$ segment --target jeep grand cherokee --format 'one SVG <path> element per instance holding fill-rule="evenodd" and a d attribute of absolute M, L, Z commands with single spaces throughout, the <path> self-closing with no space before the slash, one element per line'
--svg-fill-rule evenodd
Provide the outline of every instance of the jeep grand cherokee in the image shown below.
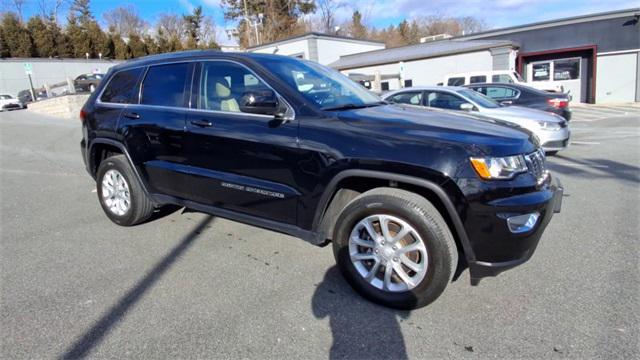
<path fill-rule="evenodd" d="M 81 111 L 83 138 L 80 145 L 87 170 L 96 181 L 99 202 L 107 216 L 118 225 L 131 226 L 144 221 L 163 205 L 177 205 L 295 236 L 317 245 L 332 243 L 334 255 L 344 277 L 361 294 L 370 300 L 396 308 L 409 309 L 425 306 L 437 298 L 456 274 L 468 267 L 473 286 L 483 277 L 494 276 L 529 259 L 552 215 L 560 209 L 562 188 L 545 168 L 545 156 L 535 136 L 515 125 L 446 111 L 387 104 L 341 74 L 315 63 L 276 55 L 194 51 L 145 57 L 112 67 Z"/>

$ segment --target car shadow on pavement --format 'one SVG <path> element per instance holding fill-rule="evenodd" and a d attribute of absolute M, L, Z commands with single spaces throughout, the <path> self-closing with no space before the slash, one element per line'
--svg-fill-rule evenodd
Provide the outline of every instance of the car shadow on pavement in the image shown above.
<path fill-rule="evenodd" d="M 407 359 L 408 357 L 400 323 L 409 317 L 410 312 L 390 309 L 377 305 L 366 300 L 354 292 L 342 277 L 337 267 L 334 266 L 327 271 L 323 280 L 317 287 L 312 300 L 312 310 L 315 317 L 319 319 L 329 318 L 333 339 L 329 359 Z"/>
<path fill-rule="evenodd" d="M 215 218 L 208 215 L 191 231 L 163 258 L 133 287 L 113 306 L 89 329 L 71 346 L 65 352 L 60 358 L 63 359 L 76 359 L 86 357 L 95 347 L 101 343 L 111 330 L 115 326 L 122 320 L 130 309 L 141 299 L 144 294 L 154 286 L 163 275 L 193 243 L 196 239 Z"/>
<path fill-rule="evenodd" d="M 575 159 L 560 155 L 557 155 L 553 158 L 566 162 L 566 164 L 551 161 L 547 163 L 549 168 L 553 171 L 563 174 L 581 176 L 587 176 L 591 178 L 608 178 L 626 181 L 635 184 L 640 183 L 640 167 L 635 166 L 608 159 Z"/>

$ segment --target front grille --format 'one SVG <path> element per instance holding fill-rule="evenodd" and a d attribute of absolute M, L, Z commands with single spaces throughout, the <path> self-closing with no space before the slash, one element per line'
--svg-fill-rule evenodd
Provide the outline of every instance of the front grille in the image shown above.
<path fill-rule="evenodd" d="M 539 184 L 543 183 L 546 179 L 548 175 L 545 164 L 545 157 L 544 150 L 540 149 L 525 156 L 525 159 L 529 170 L 536 179 Z"/>

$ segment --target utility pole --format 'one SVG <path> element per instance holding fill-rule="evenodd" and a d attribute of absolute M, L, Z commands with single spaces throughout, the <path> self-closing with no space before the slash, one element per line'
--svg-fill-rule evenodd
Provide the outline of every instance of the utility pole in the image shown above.
<path fill-rule="evenodd" d="M 247 0 L 244 0 L 244 13 L 245 29 L 245 33 L 247 37 L 248 44 L 249 48 L 251 45 L 250 28 L 248 12 L 247 4 Z"/>

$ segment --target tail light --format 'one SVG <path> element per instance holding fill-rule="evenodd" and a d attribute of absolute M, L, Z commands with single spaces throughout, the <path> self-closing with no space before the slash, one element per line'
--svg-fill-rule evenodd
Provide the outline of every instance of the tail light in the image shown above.
<path fill-rule="evenodd" d="M 565 108 L 569 106 L 569 101 L 566 99 L 559 98 L 555 98 L 553 99 L 549 99 L 548 102 L 550 105 L 556 108 Z"/>
<path fill-rule="evenodd" d="M 86 112 L 84 110 L 80 110 L 79 117 L 82 123 L 83 121 L 84 123 L 86 116 Z"/>

